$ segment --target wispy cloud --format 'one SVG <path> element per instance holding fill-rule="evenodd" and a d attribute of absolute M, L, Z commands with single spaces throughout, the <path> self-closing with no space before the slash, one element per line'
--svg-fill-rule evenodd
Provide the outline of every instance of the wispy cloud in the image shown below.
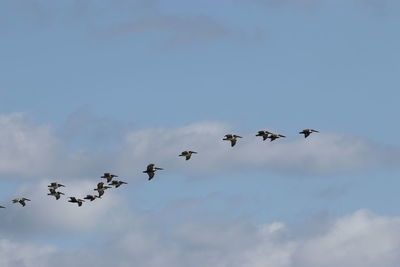
<path fill-rule="evenodd" d="M 157 12 L 153 14 L 142 18 L 137 19 L 132 22 L 118 25 L 110 27 L 110 29 L 102 32 L 102 36 L 114 36 L 130 34 L 153 33 L 158 33 L 161 39 L 165 39 L 165 45 L 171 47 L 183 45 L 222 40 L 227 39 L 242 42 L 254 42 L 264 39 L 265 34 L 262 30 L 258 30 L 251 32 L 244 31 L 234 28 L 228 26 L 207 15 L 182 16 L 162 14 Z"/>

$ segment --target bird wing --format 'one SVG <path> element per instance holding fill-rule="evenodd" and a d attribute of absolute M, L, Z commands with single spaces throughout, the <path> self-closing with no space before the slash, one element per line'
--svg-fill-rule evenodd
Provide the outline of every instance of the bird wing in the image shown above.
<path fill-rule="evenodd" d="M 154 179 L 153 178 L 155 174 L 154 172 L 149 172 L 147 173 L 149 177 L 148 180 Z"/>
<path fill-rule="evenodd" d="M 104 190 L 98 190 L 99 197 L 102 197 L 100 196 L 104 195 Z"/>
<path fill-rule="evenodd" d="M 235 146 L 236 142 L 236 139 L 229 140 L 231 141 L 231 147 Z"/>
<path fill-rule="evenodd" d="M 99 182 L 97 185 L 97 189 L 99 189 L 103 188 L 104 183 L 103 182 Z"/>

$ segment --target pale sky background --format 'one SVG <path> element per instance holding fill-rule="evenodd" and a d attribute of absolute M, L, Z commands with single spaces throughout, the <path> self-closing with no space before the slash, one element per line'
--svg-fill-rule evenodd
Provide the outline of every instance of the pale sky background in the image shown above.
<path fill-rule="evenodd" d="M 0 2 L 0 204 L 8 208 L 0 210 L 0 266 L 111 266 L 324 267 L 351 266 L 375 267 L 400 266 L 400 193 L 400 151 L 398 114 L 400 57 L 400 2 L 393 0 L 225 0 L 218 1 L 156 0 L 70 1 L 18 0 Z M 105 193 L 103 198 L 79 207 L 65 201 L 70 196 L 83 196 L 92 193 L 103 172 L 113 172 L 129 184 Z M 47 196 L 47 184 L 56 180 L 66 185 L 64 197 L 58 201 Z M 285 134 L 288 138 L 269 143 L 255 137 L 256 131 L 266 129 Z M 150 183 L 142 172 L 147 164 L 153 162 L 163 168 Z M 234 148 L 222 141 L 224 134 L 232 132 L 243 136 Z M 199 151 L 188 163 L 176 155 L 185 149 Z M 11 199 L 23 196 L 32 200 L 25 208 L 11 204 Z M 297 133 L 304 128 L 314 128 L 321 131 L 305 139 Z"/>

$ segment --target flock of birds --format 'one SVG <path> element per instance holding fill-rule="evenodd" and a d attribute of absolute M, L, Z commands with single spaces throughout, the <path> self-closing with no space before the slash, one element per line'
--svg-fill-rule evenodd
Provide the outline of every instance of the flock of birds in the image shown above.
<path fill-rule="evenodd" d="M 109 173 L 105 173 L 100 177 L 106 180 L 106 186 L 104 182 L 99 182 L 94 190 L 97 191 L 97 195 L 87 195 L 82 199 L 75 197 L 69 197 L 68 202 L 72 203 L 76 203 L 80 208 L 85 200 L 94 201 L 94 200 L 102 197 L 107 189 L 111 189 L 113 185 L 116 189 L 127 182 L 113 179 L 119 176 Z M 64 193 L 57 190 L 61 187 L 65 187 L 66 186 L 57 182 L 52 182 L 48 187 L 49 192 L 47 195 L 55 197 L 56 200 L 59 200 Z M 266 130 L 262 130 L 257 132 L 256 136 L 259 136 L 263 138 L 263 141 L 270 139 L 271 142 L 279 138 L 287 137 L 281 134 L 273 133 Z M 156 167 L 155 164 L 149 164 L 143 172 L 148 175 L 148 181 L 154 178 L 156 171 L 164 169 L 162 168 Z M 230 141 L 232 148 L 236 145 L 238 138 L 242 138 L 241 136 L 234 134 L 226 134 L 222 140 L 226 141 Z M 20 198 L 12 199 L 12 203 L 18 203 L 24 207 L 26 206 L 26 202 L 31 200 L 27 198 L 24 197 Z M 197 152 L 188 150 L 190 151 L 184 151 L 178 156 L 183 157 L 187 160 L 191 159 L 192 154 L 197 154 Z M 303 134 L 306 139 L 310 134 L 315 132 L 318 133 L 319 131 L 312 129 L 305 129 L 298 133 Z M 0 205 L 0 208 L 5 208 L 5 207 Z"/>

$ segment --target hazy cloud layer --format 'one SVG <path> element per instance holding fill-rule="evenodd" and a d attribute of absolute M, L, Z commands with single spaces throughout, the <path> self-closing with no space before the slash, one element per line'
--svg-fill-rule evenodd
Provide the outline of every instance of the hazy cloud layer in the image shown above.
<path fill-rule="evenodd" d="M 350 135 L 326 133 L 315 134 L 306 139 L 296 133 L 287 133 L 287 140 L 282 139 L 271 142 L 255 137 L 256 132 L 245 135 L 238 129 L 234 130 L 229 126 L 216 122 L 204 122 L 174 129 L 156 129 L 137 131 L 128 134 L 122 152 L 123 166 L 128 166 L 127 162 L 139 162 L 143 163 L 151 161 L 156 161 L 170 169 L 194 173 L 225 172 L 241 170 L 254 171 L 263 170 L 303 175 L 324 174 L 352 171 L 360 171 L 377 168 L 393 167 L 397 164 L 400 153 L 399 148 L 379 145 L 362 138 Z M 182 160 L 174 159 L 179 152 L 187 149 L 191 149 L 200 152 L 189 162 L 184 164 Z M 233 132 L 243 135 L 244 139 L 239 139 L 237 145 L 232 148 L 228 142 L 222 140 L 224 134 Z"/>
<path fill-rule="evenodd" d="M 116 236 L 104 245 L 93 248 L 81 248 L 77 250 L 66 249 L 62 250 L 43 244 L 33 245 L 9 241 L 4 239 L 0 240 L 0 251 L 2 266 L 16 266 L 14 262 L 19 262 L 21 266 L 49 266 L 84 266 L 90 265 L 103 266 L 175 266 L 211 266 L 256 267 L 260 266 L 277 267 L 334 267 L 338 266 L 371 267 L 379 266 L 394 267 L 400 265 L 400 257 L 397 252 L 400 248 L 400 218 L 379 216 L 365 210 L 360 210 L 352 214 L 335 219 L 325 224 L 324 230 L 307 232 L 307 235 L 301 234 L 301 229 L 292 229 L 279 222 L 262 225 L 254 225 L 250 223 L 236 221 L 228 225 L 210 225 L 198 223 L 185 224 L 168 231 L 163 231 L 161 227 L 153 228 L 154 224 L 147 225 L 137 224 L 126 227 Z M 14 253 L 21 250 L 25 253 Z"/>
<path fill-rule="evenodd" d="M 45 172 L 51 166 L 57 161 L 57 157 L 61 154 L 62 148 L 62 142 L 55 137 L 50 126 L 39 126 L 35 125 L 23 114 L 16 113 L 9 115 L 0 115 L 0 172 L 5 175 L 10 174 L 17 174 L 30 176 Z"/>
<path fill-rule="evenodd" d="M 386 168 L 397 168 L 400 156 L 400 149 L 395 146 L 381 145 L 362 138 L 346 134 L 320 133 L 305 139 L 296 132 L 287 134 L 287 138 L 272 142 L 264 141 L 254 136 L 256 132 L 245 134 L 239 129 L 233 130 L 231 126 L 218 122 L 201 122 L 182 127 L 137 130 L 117 133 L 120 141 L 108 146 L 106 152 L 99 149 L 92 143 L 88 146 L 82 143 L 72 149 L 69 137 L 56 136 L 51 126 L 35 125 L 22 114 L 0 115 L 0 174 L 2 178 L 8 178 L 12 175 L 26 177 L 40 177 L 49 179 L 84 178 L 97 177 L 107 170 L 127 176 L 139 176 L 147 164 L 155 163 L 163 167 L 170 173 L 183 173 L 187 175 L 200 177 L 236 171 L 245 171 L 250 172 L 269 171 L 292 175 L 322 175 L 346 172 L 356 172 Z M 231 131 L 244 136 L 233 149 L 227 141 L 222 141 L 223 136 Z M 189 162 L 178 156 L 180 152 L 187 149 L 198 151 Z"/>

